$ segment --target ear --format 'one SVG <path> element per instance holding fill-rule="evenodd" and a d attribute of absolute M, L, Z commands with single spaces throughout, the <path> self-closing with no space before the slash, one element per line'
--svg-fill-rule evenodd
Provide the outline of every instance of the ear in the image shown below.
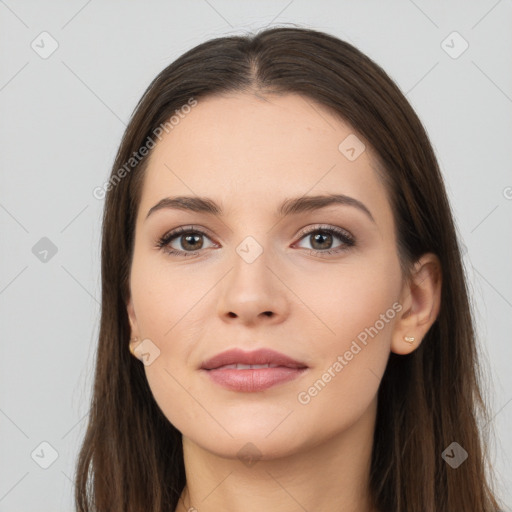
<path fill-rule="evenodd" d="M 426 253 L 415 264 L 411 276 L 404 285 L 402 289 L 400 301 L 402 309 L 398 316 L 394 326 L 391 348 L 392 352 L 403 355 L 411 353 L 417 348 L 436 319 L 440 310 L 441 300 L 442 268 L 439 259 L 434 253 Z M 405 337 L 415 339 L 412 343 L 405 342 Z"/>
<path fill-rule="evenodd" d="M 130 343 L 129 343 L 132 353 L 135 348 L 140 342 L 139 330 L 138 327 L 132 300 L 131 295 L 127 305 L 127 312 L 131 330 L 130 339 Z M 135 339 L 135 342 L 131 341 Z"/>

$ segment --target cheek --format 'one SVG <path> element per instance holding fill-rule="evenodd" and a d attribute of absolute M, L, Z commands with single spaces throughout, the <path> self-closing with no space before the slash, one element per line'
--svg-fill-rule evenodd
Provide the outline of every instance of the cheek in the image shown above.
<path fill-rule="evenodd" d="M 200 339 L 204 338 L 205 315 L 213 315 L 214 306 L 205 294 L 216 280 L 210 271 L 207 281 L 195 273 L 170 269 L 160 257 L 159 263 L 146 256 L 146 259 L 134 260 L 131 276 L 131 290 L 137 318 L 138 327 L 142 338 L 151 340 L 157 348 L 158 356 L 153 358 L 151 364 L 144 367 L 147 380 L 156 403 L 170 422 L 181 431 L 189 431 L 192 425 L 205 425 L 204 411 L 192 397 L 200 394 L 187 391 L 191 384 L 191 374 L 196 370 L 192 363 L 196 361 L 191 355 Z M 213 423 L 207 427 L 213 432 L 219 426 Z"/>
<path fill-rule="evenodd" d="M 296 396 L 297 417 L 302 418 L 302 427 L 311 423 L 311 432 L 317 440 L 348 428 L 361 418 L 375 400 L 389 358 L 392 330 L 402 306 L 398 302 L 400 287 L 400 268 L 390 260 L 385 273 L 379 265 L 341 276 L 335 285 L 331 279 L 326 295 L 315 294 L 311 299 L 312 309 L 319 311 L 323 321 L 329 328 L 327 335 L 315 340 L 319 352 L 317 365 L 309 378 L 303 382 Z"/>
<path fill-rule="evenodd" d="M 194 320 L 197 316 L 196 307 L 200 304 L 214 277 L 210 275 L 206 281 L 198 273 L 181 270 L 176 266 L 167 265 L 164 256 L 150 257 L 145 255 L 138 259 L 134 259 L 131 275 L 131 288 L 137 319 L 138 328 L 142 336 L 153 340 L 163 351 L 178 350 L 180 345 L 187 345 L 187 339 L 193 340 L 198 333 L 196 329 L 200 328 L 200 324 Z"/>
<path fill-rule="evenodd" d="M 305 298 L 304 302 L 309 311 L 305 311 L 310 326 L 315 328 L 321 339 L 316 340 L 322 347 L 321 354 L 328 354 L 332 357 L 331 353 L 348 350 L 351 342 L 361 334 L 360 339 L 363 343 L 366 330 L 377 326 L 379 340 L 388 339 L 397 312 L 393 305 L 400 295 L 401 287 L 401 272 L 399 263 L 393 252 L 390 251 L 371 258 L 355 258 L 345 265 L 327 266 L 305 279 L 301 277 L 291 285 L 298 295 Z"/>

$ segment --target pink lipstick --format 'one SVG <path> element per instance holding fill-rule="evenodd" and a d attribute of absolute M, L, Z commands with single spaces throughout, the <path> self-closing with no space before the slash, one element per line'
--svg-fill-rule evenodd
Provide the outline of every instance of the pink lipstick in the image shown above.
<path fill-rule="evenodd" d="M 227 389 L 236 391 L 251 392 L 261 391 L 276 385 L 290 381 L 302 375 L 309 368 L 303 363 L 295 360 L 285 355 L 270 349 L 261 349 L 250 352 L 246 352 L 239 349 L 232 349 L 216 355 L 202 364 L 200 370 L 207 373 L 214 382 Z"/>

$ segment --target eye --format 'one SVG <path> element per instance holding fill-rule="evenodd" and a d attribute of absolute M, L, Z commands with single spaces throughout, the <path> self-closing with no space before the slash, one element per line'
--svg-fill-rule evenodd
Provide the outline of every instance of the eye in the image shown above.
<path fill-rule="evenodd" d="M 304 239 L 310 243 L 313 246 L 309 253 L 315 255 L 333 254 L 342 252 L 347 250 L 355 245 L 355 239 L 348 231 L 334 226 L 316 226 L 313 228 L 301 233 L 301 240 Z M 336 238 L 342 242 L 336 246 L 333 246 L 333 242 Z"/>
<path fill-rule="evenodd" d="M 309 250 L 309 254 L 321 256 L 340 253 L 347 250 L 355 245 L 355 238 L 347 231 L 341 228 L 330 226 L 316 226 L 300 232 L 300 240 L 309 240 L 313 247 Z M 204 244 L 204 238 L 211 240 L 207 233 L 200 229 L 193 226 L 184 226 L 176 229 L 163 235 L 158 241 L 156 245 L 158 249 L 163 250 L 166 254 L 185 257 L 198 255 L 199 251 L 205 249 Z M 336 247 L 332 245 L 337 238 L 340 242 Z M 219 247 L 214 242 L 210 247 Z"/>
<path fill-rule="evenodd" d="M 157 243 L 157 247 L 168 254 L 180 256 L 185 256 L 196 255 L 199 250 L 204 249 L 204 237 L 209 238 L 205 232 L 192 226 L 187 227 L 180 227 L 164 235 Z M 181 247 L 181 248 L 173 247 L 172 243 Z"/>

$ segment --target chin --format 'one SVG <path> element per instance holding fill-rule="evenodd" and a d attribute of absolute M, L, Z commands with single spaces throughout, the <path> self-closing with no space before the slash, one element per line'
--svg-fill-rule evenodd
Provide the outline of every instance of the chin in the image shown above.
<path fill-rule="evenodd" d="M 249 429 L 244 429 L 232 438 L 228 436 L 218 437 L 207 436 L 202 435 L 199 437 L 188 436 L 193 443 L 219 457 L 227 459 L 237 459 L 243 464 L 248 467 L 252 466 L 258 461 L 278 459 L 289 456 L 302 449 L 297 439 L 292 438 L 286 433 L 279 435 L 271 435 L 266 438 L 259 433 L 253 432 Z"/>
<path fill-rule="evenodd" d="M 198 446 L 220 457 L 234 459 L 240 459 L 243 463 L 247 459 L 270 460 L 289 456 L 302 450 L 306 450 L 319 442 L 319 432 L 312 431 L 314 425 L 308 426 L 302 418 L 289 408 L 275 407 L 274 412 L 268 404 L 258 410 L 237 406 L 232 408 L 230 414 L 222 414 L 218 411 L 210 410 L 216 421 L 211 418 L 207 420 L 203 416 L 198 423 L 175 424 L 185 437 Z"/>

